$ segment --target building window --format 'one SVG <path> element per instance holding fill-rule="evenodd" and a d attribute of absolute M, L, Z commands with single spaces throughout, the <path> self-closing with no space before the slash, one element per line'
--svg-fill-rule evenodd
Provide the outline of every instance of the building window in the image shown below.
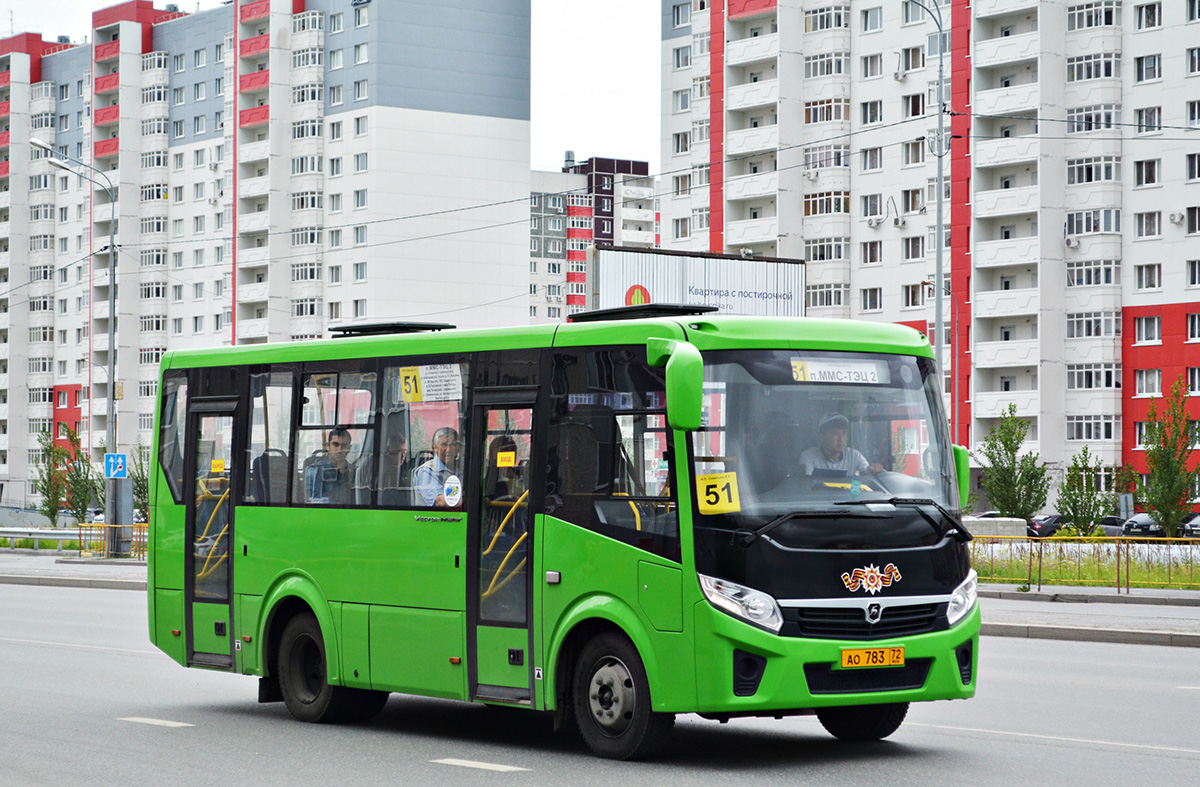
<path fill-rule="evenodd" d="M 877 31 L 882 29 L 882 7 L 872 7 L 861 11 L 861 22 L 862 32 L 867 33 Z"/>
<path fill-rule="evenodd" d="M 860 244 L 860 264 L 865 265 L 874 265 L 882 263 L 882 241 L 867 241 Z"/>
<path fill-rule="evenodd" d="M 1139 369 L 1135 371 L 1135 395 L 1142 396 L 1156 396 L 1161 395 L 1161 369 Z"/>
<path fill-rule="evenodd" d="M 849 192 L 824 192 L 822 193 L 806 194 L 804 198 L 804 216 L 840 214 L 849 214 Z"/>
<path fill-rule="evenodd" d="M 1120 53 L 1095 53 L 1080 56 L 1067 58 L 1067 71 L 1066 78 L 1067 82 L 1075 82 L 1106 78 L 1120 78 Z"/>
<path fill-rule="evenodd" d="M 367 262 L 358 262 L 353 264 L 353 275 L 355 281 L 365 281 L 367 278 Z"/>
<path fill-rule="evenodd" d="M 883 122 L 883 112 L 882 108 L 883 104 L 882 100 L 873 100 L 861 103 L 861 124 L 866 125 L 877 124 Z"/>
<path fill-rule="evenodd" d="M 830 284 L 810 285 L 806 287 L 806 304 L 807 308 L 840 307 L 845 305 L 848 298 L 848 283 L 832 283 Z"/>
<path fill-rule="evenodd" d="M 1068 31 L 1079 30 L 1097 27 L 1114 26 L 1120 26 L 1120 0 L 1097 0 L 1068 7 Z"/>
<path fill-rule="evenodd" d="M 1135 58 L 1135 82 L 1143 82 L 1162 79 L 1162 62 L 1161 55 L 1157 54 L 1152 54 Z"/>
<path fill-rule="evenodd" d="M 849 99 L 830 99 L 826 100 L 805 102 L 805 124 L 814 124 L 828 122 L 849 120 Z"/>
<path fill-rule="evenodd" d="M 1135 237 L 1139 239 L 1153 238 L 1157 238 L 1161 237 L 1161 213 L 1157 211 L 1137 213 L 1134 215 L 1135 220 Z"/>
<path fill-rule="evenodd" d="M 1109 363 L 1086 363 L 1084 364 L 1067 364 L 1067 389 L 1072 390 L 1095 389 L 1121 389 L 1121 364 Z"/>
<path fill-rule="evenodd" d="M 367 317 L 367 304 L 366 299 L 355 299 L 353 302 L 353 316 L 357 318 Z"/>
<path fill-rule="evenodd" d="M 861 311 L 865 312 L 878 311 L 882 310 L 882 288 L 865 288 L 860 291 L 861 297 Z"/>
<path fill-rule="evenodd" d="M 690 67 L 691 49 L 690 45 L 674 48 L 673 51 L 673 65 L 676 70 Z"/>
<path fill-rule="evenodd" d="M 354 100 L 363 100 L 368 98 L 368 80 L 363 79 L 354 82 Z"/>
<path fill-rule="evenodd" d="M 354 7 L 354 28 L 360 28 L 366 26 L 369 22 L 369 7 L 365 6 Z"/>
<path fill-rule="evenodd" d="M 1161 27 L 1162 23 L 1162 15 L 1161 2 L 1153 2 L 1135 6 L 1135 12 L 1136 30 L 1143 30 Z"/>
<path fill-rule="evenodd" d="M 1136 114 L 1137 134 L 1160 132 L 1162 128 L 1162 112 L 1161 107 L 1149 107 L 1136 110 Z"/>
<path fill-rule="evenodd" d="M 1102 104 L 1067 109 L 1067 133 L 1085 133 L 1097 130 L 1114 129 L 1120 122 L 1120 105 L 1114 104 Z"/>
<path fill-rule="evenodd" d="M 1161 263 L 1149 263 L 1135 266 L 1135 289 L 1140 291 L 1143 290 L 1156 290 L 1161 289 L 1162 285 Z"/>
<path fill-rule="evenodd" d="M 673 219 L 671 223 L 675 240 L 684 240 L 691 237 L 691 219 L 686 217 L 681 219 Z"/>
<path fill-rule="evenodd" d="M 354 169 L 354 173 L 362 173 L 368 171 L 368 154 L 364 152 L 355 154 L 353 159 Z"/>
<path fill-rule="evenodd" d="M 1150 160 L 1144 160 L 1135 162 L 1135 186 L 1141 186 L 1154 185 L 1159 183 L 1159 176 L 1161 164 L 1161 159 L 1154 159 Z"/>
<path fill-rule="evenodd" d="M 1161 343 L 1161 317 L 1157 316 L 1135 317 L 1135 342 L 1140 344 L 1143 343 Z"/>
<path fill-rule="evenodd" d="M 1066 415 L 1067 431 L 1066 439 L 1072 441 L 1089 441 L 1112 440 L 1117 439 L 1120 435 L 1120 417 L 1111 415 Z"/>
<path fill-rule="evenodd" d="M 876 53 L 877 54 L 868 55 L 861 57 L 861 79 L 868 79 L 882 76 L 882 54 Z"/>
<path fill-rule="evenodd" d="M 689 132 L 679 132 L 672 135 L 674 151 L 675 156 L 688 152 L 690 148 L 690 136 Z"/>
<path fill-rule="evenodd" d="M 1067 314 L 1067 329 L 1066 338 L 1086 338 L 1119 337 L 1121 333 L 1121 315 L 1120 310 L 1110 311 L 1078 313 Z"/>

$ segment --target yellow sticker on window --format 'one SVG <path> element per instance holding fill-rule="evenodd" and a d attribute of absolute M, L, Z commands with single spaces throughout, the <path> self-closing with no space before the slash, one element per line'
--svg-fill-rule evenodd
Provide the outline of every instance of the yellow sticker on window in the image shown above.
<path fill-rule="evenodd" d="M 399 369 L 402 400 L 407 403 L 422 402 L 423 400 L 419 367 L 403 367 Z"/>
<path fill-rule="evenodd" d="M 211 462 L 211 473 L 221 473 L 225 472 L 225 460 L 221 459 L 213 459 Z"/>
<path fill-rule="evenodd" d="M 698 503 L 700 512 L 704 514 L 716 514 L 741 511 L 736 472 L 731 472 L 697 476 Z"/>
<path fill-rule="evenodd" d="M 793 380 L 799 382 L 805 382 L 809 379 L 807 362 L 793 359 L 791 362 Z"/>
<path fill-rule="evenodd" d="M 503 451 L 497 453 L 497 467 L 504 468 L 516 466 L 516 451 Z"/>

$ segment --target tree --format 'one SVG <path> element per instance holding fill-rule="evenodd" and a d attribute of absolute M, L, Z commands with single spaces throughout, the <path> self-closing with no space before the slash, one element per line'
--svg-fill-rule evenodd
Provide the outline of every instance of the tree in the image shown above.
<path fill-rule="evenodd" d="M 1163 401 L 1163 413 L 1159 413 L 1158 398 L 1150 399 L 1143 442 L 1148 473 L 1147 480 L 1139 486 L 1141 500 L 1153 519 L 1167 536 L 1174 537 L 1184 516 L 1192 511 L 1190 501 L 1200 469 L 1188 467 L 1197 433 L 1197 422 L 1189 416 L 1186 409 L 1188 394 L 1187 380 L 1181 375 L 1171 387 L 1169 394 Z"/>
<path fill-rule="evenodd" d="M 1108 510 L 1110 514 L 1116 515 L 1120 513 L 1120 494 L 1133 494 L 1133 505 L 1138 505 L 1137 493 L 1140 480 L 1139 476 L 1130 463 L 1125 463 L 1118 467 L 1114 468 L 1113 475 L 1112 493 L 1108 497 Z"/>
<path fill-rule="evenodd" d="M 139 435 L 135 443 L 130 470 L 130 481 L 132 485 L 133 505 L 135 512 L 140 512 L 144 516 L 148 516 L 149 496 L 148 469 L 149 449 L 144 443 Z"/>
<path fill-rule="evenodd" d="M 41 496 L 41 502 L 37 510 L 50 521 L 51 527 L 56 527 L 59 513 L 63 508 L 66 489 L 65 468 L 67 461 L 67 450 L 55 444 L 51 431 L 47 429 L 38 435 L 38 441 L 41 449 L 39 458 L 35 463 L 36 471 L 33 481 L 35 492 Z"/>
<path fill-rule="evenodd" d="M 86 517 L 94 492 L 94 472 L 90 462 L 83 452 L 77 432 L 65 425 L 67 443 L 69 447 L 69 455 L 65 470 L 65 509 L 81 524 L 86 522 Z"/>
<path fill-rule="evenodd" d="M 1108 504 L 1105 496 L 1098 488 L 1098 480 L 1103 468 L 1100 458 L 1091 455 L 1088 448 L 1084 446 L 1081 452 L 1074 456 L 1058 494 L 1057 509 L 1067 523 L 1071 526 L 1082 536 L 1091 535 Z"/>
<path fill-rule="evenodd" d="M 1039 461 L 1039 454 L 1020 454 L 1020 450 L 1029 428 L 1029 422 L 1016 416 L 1016 404 L 1010 404 L 998 423 L 985 438 L 979 451 L 972 453 L 984 468 L 980 483 L 991 505 L 1004 516 L 1028 520 L 1047 503 L 1050 479 L 1048 471 Z"/>

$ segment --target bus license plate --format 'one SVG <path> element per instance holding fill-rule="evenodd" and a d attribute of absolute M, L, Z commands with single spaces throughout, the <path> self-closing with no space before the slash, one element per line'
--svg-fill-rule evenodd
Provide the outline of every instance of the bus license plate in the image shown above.
<path fill-rule="evenodd" d="M 905 647 L 884 647 L 886 648 L 846 649 L 841 651 L 841 667 L 846 669 L 876 667 L 888 667 L 903 666 L 905 662 Z"/>

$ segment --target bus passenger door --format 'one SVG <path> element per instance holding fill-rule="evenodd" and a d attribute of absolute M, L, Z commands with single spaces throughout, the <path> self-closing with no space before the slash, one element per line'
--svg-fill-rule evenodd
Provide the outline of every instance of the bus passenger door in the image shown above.
<path fill-rule="evenodd" d="M 468 567 L 471 698 L 491 702 L 527 705 L 532 703 L 531 583 L 534 536 L 532 532 L 534 507 L 542 501 L 533 491 L 534 411 L 530 392 L 477 392 L 468 457 L 473 462 L 464 501 L 469 514 L 470 561 Z M 516 403 L 488 404 L 488 399 L 505 399 Z"/>
<path fill-rule="evenodd" d="M 231 548 L 234 520 L 231 480 L 236 477 L 234 464 L 238 455 L 233 446 L 236 401 L 209 401 L 195 402 L 189 415 L 190 449 L 185 461 L 185 473 L 192 490 L 187 494 L 186 525 L 187 552 L 186 557 L 186 633 L 188 664 L 230 669 L 234 667 L 231 605 L 232 591 Z"/>

